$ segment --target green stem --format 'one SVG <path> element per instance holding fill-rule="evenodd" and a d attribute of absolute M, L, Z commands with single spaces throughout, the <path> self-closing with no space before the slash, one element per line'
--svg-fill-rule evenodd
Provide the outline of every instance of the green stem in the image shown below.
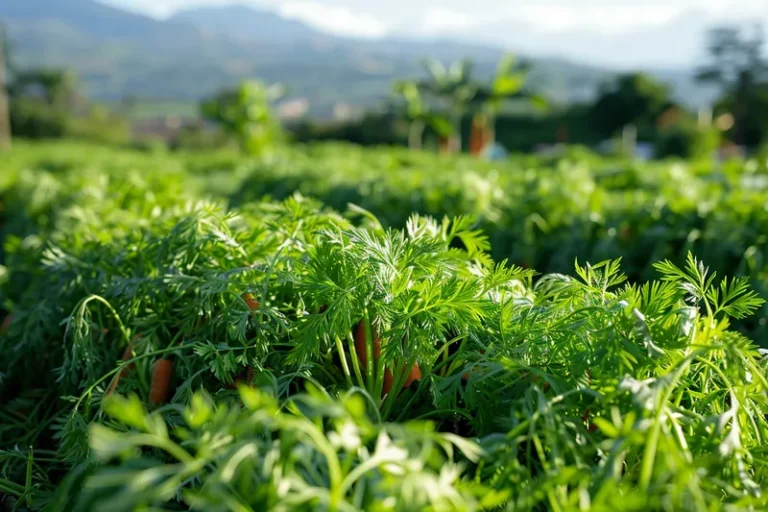
<path fill-rule="evenodd" d="M 405 406 L 402 409 L 395 422 L 399 423 L 403 421 L 406 414 L 410 409 L 412 405 L 420 395 L 425 385 L 426 379 L 419 380 L 419 385 L 416 391 Z"/>
<path fill-rule="evenodd" d="M 668 387 L 660 397 L 657 405 L 653 424 L 649 439 L 647 443 L 644 451 L 639 482 L 640 489 L 644 492 L 648 491 L 652 479 L 659 436 L 661 428 L 664 405 L 669 399 L 677 383 L 698 354 L 694 353 L 680 363 L 680 366 L 676 369 L 667 385 Z"/>
<path fill-rule="evenodd" d="M 412 364 L 406 371 L 405 369 L 405 365 L 396 365 L 396 370 L 394 376 L 392 387 L 386 397 L 384 404 L 384 408 L 381 416 L 386 419 L 389 415 L 393 406 L 403 387 L 405 381 L 413 366 Z"/>
<path fill-rule="evenodd" d="M 446 365 L 449 356 L 448 351 L 449 353 L 449 347 L 450 346 L 446 345 L 442 352 L 442 359 L 441 363 L 443 367 L 440 376 L 445 377 L 447 372 L 449 368 Z"/>
<path fill-rule="evenodd" d="M 382 404 L 381 398 L 383 393 L 384 378 L 386 369 L 383 358 L 380 357 L 376 362 L 376 376 L 373 395 L 380 408 Z"/>
<path fill-rule="evenodd" d="M 400 393 L 397 392 L 399 381 L 399 377 L 395 376 L 392 387 L 386 395 L 383 401 L 381 414 L 384 419 L 387 420 L 394 403 L 394 397 Z"/>
<path fill-rule="evenodd" d="M 137 434 L 135 438 L 136 442 L 146 446 L 154 447 L 162 450 L 166 452 L 177 460 L 186 464 L 193 463 L 196 459 L 179 445 L 166 438 L 150 434 Z"/>
<path fill-rule="evenodd" d="M 21 496 L 25 491 L 25 487 L 8 480 L 9 479 L 0 478 L 0 491 L 5 492 L 3 493 L 13 494 L 17 496 Z"/>
<path fill-rule="evenodd" d="M 30 445 L 29 449 L 29 453 L 27 461 L 26 474 L 25 484 L 26 504 L 29 509 L 32 505 L 32 493 L 33 489 L 32 484 L 32 475 L 34 458 L 33 451 L 32 447 Z"/>
<path fill-rule="evenodd" d="M 84 312 L 86 307 L 88 303 L 92 301 L 96 301 L 100 302 L 106 306 L 115 318 L 119 326 L 121 332 L 126 342 L 126 344 L 130 344 L 130 336 L 122 321 L 120 317 L 116 311 L 107 300 L 97 295 L 91 295 L 82 301 L 80 305 L 79 309 Z"/>
<path fill-rule="evenodd" d="M 382 419 L 378 406 L 371 396 L 369 392 L 363 388 L 352 388 L 346 392 L 346 396 L 350 396 L 356 393 L 361 395 L 372 407 L 372 411 L 376 416 L 376 423 L 378 424 L 382 423 Z"/>
<path fill-rule="evenodd" d="M 374 348 L 375 340 L 373 334 L 369 311 L 366 308 L 365 314 L 363 319 L 366 339 L 365 341 L 366 353 L 366 359 L 367 363 L 366 368 L 368 387 L 369 390 L 374 390 L 375 379 L 374 372 Z"/>
<path fill-rule="evenodd" d="M 335 337 L 336 346 L 341 362 L 345 377 L 350 388 L 354 385 L 351 376 L 345 353 L 342 342 L 338 336 Z"/>
<path fill-rule="evenodd" d="M 455 414 L 463 417 L 469 420 L 473 419 L 471 415 L 464 410 L 451 408 L 452 409 L 443 409 L 435 410 L 425 413 L 415 419 L 420 420 L 433 417 L 438 416 L 445 414 Z"/>
<path fill-rule="evenodd" d="M 301 421 L 291 421 L 285 426 L 291 426 L 306 433 L 312 440 L 319 451 L 325 456 L 328 466 L 330 485 L 330 503 L 329 509 L 333 511 L 338 509 L 338 506 L 343 498 L 343 475 L 340 462 L 335 449 L 329 443 L 326 437 L 314 424 Z"/>
<path fill-rule="evenodd" d="M 648 442 L 644 451 L 639 484 L 641 491 L 647 492 L 649 488 L 654 466 L 657 447 L 661 426 L 660 410 L 655 418 Z"/>
<path fill-rule="evenodd" d="M 351 334 L 348 337 L 348 341 L 350 352 L 350 357 L 354 371 L 360 387 L 366 390 L 366 385 L 361 370 L 359 357 L 355 349 L 354 338 Z"/>

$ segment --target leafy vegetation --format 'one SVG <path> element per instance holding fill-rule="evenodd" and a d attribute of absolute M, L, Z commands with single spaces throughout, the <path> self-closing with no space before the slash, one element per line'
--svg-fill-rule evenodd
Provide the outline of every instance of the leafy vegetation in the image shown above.
<path fill-rule="evenodd" d="M 245 82 L 237 90 L 229 91 L 224 91 L 203 103 L 201 109 L 204 117 L 219 124 L 224 132 L 237 140 L 241 148 L 249 154 L 257 155 L 274 146 L 281 135 L 279 124 L 270 110 L 270 105 L 285 93 L 280 86 L 273 86 L 267 87 L 257 82 Z"/>
<path fill-rule="evenodd" d="M 125 510 L 150 509 L 235 510 L 759 510 L 765 509 L 766 355 L 755 342 L 732 329 L 764 306 L 749 282 L 764 283 L 760 237 L 765 213 L 758 163 L 734 163 L 717 170 L 676 163 L 638 167 L 577 156 L 552 162 L 522 160 L 502 165 L 395 150 L 364 151 L 342 146 L 290 148 L 250 161 L 227 155 L 146 154 L 67 144 L 20 145 L 7 155 L 0 183 L 3 333 L 0 337 L 0 487 L 6 508 L 20 510 Z M 342 207 L 337 212 L 290 190 L 295 186 Z M 594 259 L 619 249 L 628 257 Z M 528 268 L 532 261 L 545 264 L 541 275 Z"/>

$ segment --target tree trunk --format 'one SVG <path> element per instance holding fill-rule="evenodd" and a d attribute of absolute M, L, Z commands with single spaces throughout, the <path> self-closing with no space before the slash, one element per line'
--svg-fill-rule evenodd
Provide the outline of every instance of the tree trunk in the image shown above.
<path fill-rule="evenodd" d="M 0 24 L 0 150 L 10 149 L 11 145 L 11 131 L 10 122 L 9 105 L 5 81 L 5 72 L 4 37 L 3 27 Z"/>
<path fill-rule="evenodd" d="M 459 114 L 454 120 L 454 132 L 449 138 L 449 152 L 456 152 L 460 153 L 462 150 L 462 145 L 461 124 L 463 116 Z"/>
<path fill-rule="evenodd" d="M 474 156 L 480 155 L 482 153 L 485 143 L 486 118 L 481 114 L 477 114 L 473 116 L 469 143 L 469 153 Z"/>
<path fill-rule="evenodd" d="M 421 150 L 422 146 L 423 134 L 425 127 L 424 123 L 421 121 L 413 121 L 409 128 L 408 141 L 408 145 L 409 149 L 414 150 Z"/>
<path fill-rule="evenodd" d="M 451 136 L 445 136 L 441 135 L 439 138 L 439 153 L 451 153 Z"/>
<path fill-rule="evenodd" d="M 746 115 L 745 114 L 745 107 L 746 101 L 745 94 L 737 92 L 735 99 L 733 116 L 734 120 L 734 141 L 737 146 L 743 146 L 745 143 L 744 124 Z"/>
<path fill-rule="evenodd" d="M 494 144 L 495 140 L 495 117 L 490 114 L 477 114 L 473 119 L 469 147 L 470 154 L 475 155 L 480 155 L 490 146 Z"/>
<path fill-rule="evenodd" d="M 450 138 L 452 139 L 451 140 L 450 146 L 451 148 L 451 152 L 457 153 L 461 153 L 462 151 L 462 139 L 461 134 L 457 134 Z"/>

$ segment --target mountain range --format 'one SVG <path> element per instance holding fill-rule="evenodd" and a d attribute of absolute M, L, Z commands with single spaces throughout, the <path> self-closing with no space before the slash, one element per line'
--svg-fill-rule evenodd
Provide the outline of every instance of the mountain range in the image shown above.
<path fill-rule="evenodd" d="M 739 13 L 736 9 L 726 17 L 719 18 L 700 7 L 682 10 L 679 14 L 655 23 L 607 31 L 598 27 L 583 28 L 586 22 L 574 27 L 555 29 L 525 22 L 522 18 L 500 16 L 498 21 L 489 22 L 460 29 L 445 29 L 440 34 L 444 37 L 481 44 L 500 45 L 533 56 L 557 55 L 564 58 L 614 69 L 628 69 L 643 68 L 673 70 L 691 69 L 702 63 L 706 58 L 708 30 L 716 26 L 727 25 L 749 28 L 762 21 L 768 32 L 768 11 L 759 19 L 750 19 L 747 14 Z M 590 3 L 583 2 L 585 11 L 589 9 Z"/>
<path fill-rule="evenodd" d="M 478 77 L 490 76 L 504 50 L 490 42 L 475 42 L 452 36 L 428 39 L 405 36 L 366 40 L 339 37 L 318 31 L 299 21 L 285 18 L 272 11 L 242 6 L 204 7 L 180 11 L 168 19 L 160 20 L 100 3 L 94 0 L 1 0 L 0 21 L 6 27 L 14 61 L 19 66 L 67 67 L 76 71 L 91 97 L 102 100 L 118 100 L 125 97 L 183 100 L 197 100 L 224 87 L 231 87 L 242 79 L 253 78 L 286 84 L 292 97 L 308 99 L 311 115 L 328 117 L 339 104 L 363 107 L 374 106 L 389 94 L 393 79 L 418 76 L 421 72 L 420 59 L 429 56 L 449 62 L 467 56 L 474 60 Z M 600 84 L 614 76 L 614 71 L 558 58 L 533 58 L 529 84 L 559 102 L 584 100 L 592 96 Z M 676 95 L 692 105 L 701 104 L 711 98 L 711 91 L 696 86 L 689 71 L 664 71 L 656 74 L 673 87 Z"/>

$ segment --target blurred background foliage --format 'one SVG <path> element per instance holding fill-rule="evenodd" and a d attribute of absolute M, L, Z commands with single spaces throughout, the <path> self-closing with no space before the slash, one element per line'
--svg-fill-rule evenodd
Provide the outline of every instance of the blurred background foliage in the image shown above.
<path fill-rule="evenodd" d="M 336 120 L 320 119 L 307 115 L 306 105 L 285 87 L 252 80 L 224 89 L 202 100 L 195 115 L 166 115 L 137 119 L 134 114 L 142 101 L 130 96 L 118 104 L 105 104 L 87 99 L 81 82 L 70 70 L 49 68 L 19 68 L 13 59 L 13 45 L 5 43 L 11 124 L 14 135 L 21 138 L 53 138 L 70 137 L 121 145 L 155 141 L 172 148 L 207 149 L 232 145 L 255 155 L 286 138 L 302 142 L 336 140 L 365 145 L 407 145 L 412 148 L 467 152 L 486 156 L 496 145 L 508 152 L 541 152 L 554 145 L 575 144 L 615 153 L 627 150 L 626 141 L 648 146 L 647 156 L 695 158 L 713 156 L 717 150 L 738 147 L 754 154 L 768 139 L 768 77 L 762 32 L 728 27 L 713 28 L 708 39 L 709 59 L 697 70 L 697 79 L 720 89 L 712 105 L 694 110 L 675 99 L 671 87 L 645 72 L 627 72 L 606 80 L 592 100 L 561 103 L 531 85 L 531 62 L 508 55 L 501 59 L 494 74 L 477 75 L 469 58 L 446 64 L 436 59 L 423 59 L 422 78 L 395 80 L 389 98 L 357 114 Z"/>

